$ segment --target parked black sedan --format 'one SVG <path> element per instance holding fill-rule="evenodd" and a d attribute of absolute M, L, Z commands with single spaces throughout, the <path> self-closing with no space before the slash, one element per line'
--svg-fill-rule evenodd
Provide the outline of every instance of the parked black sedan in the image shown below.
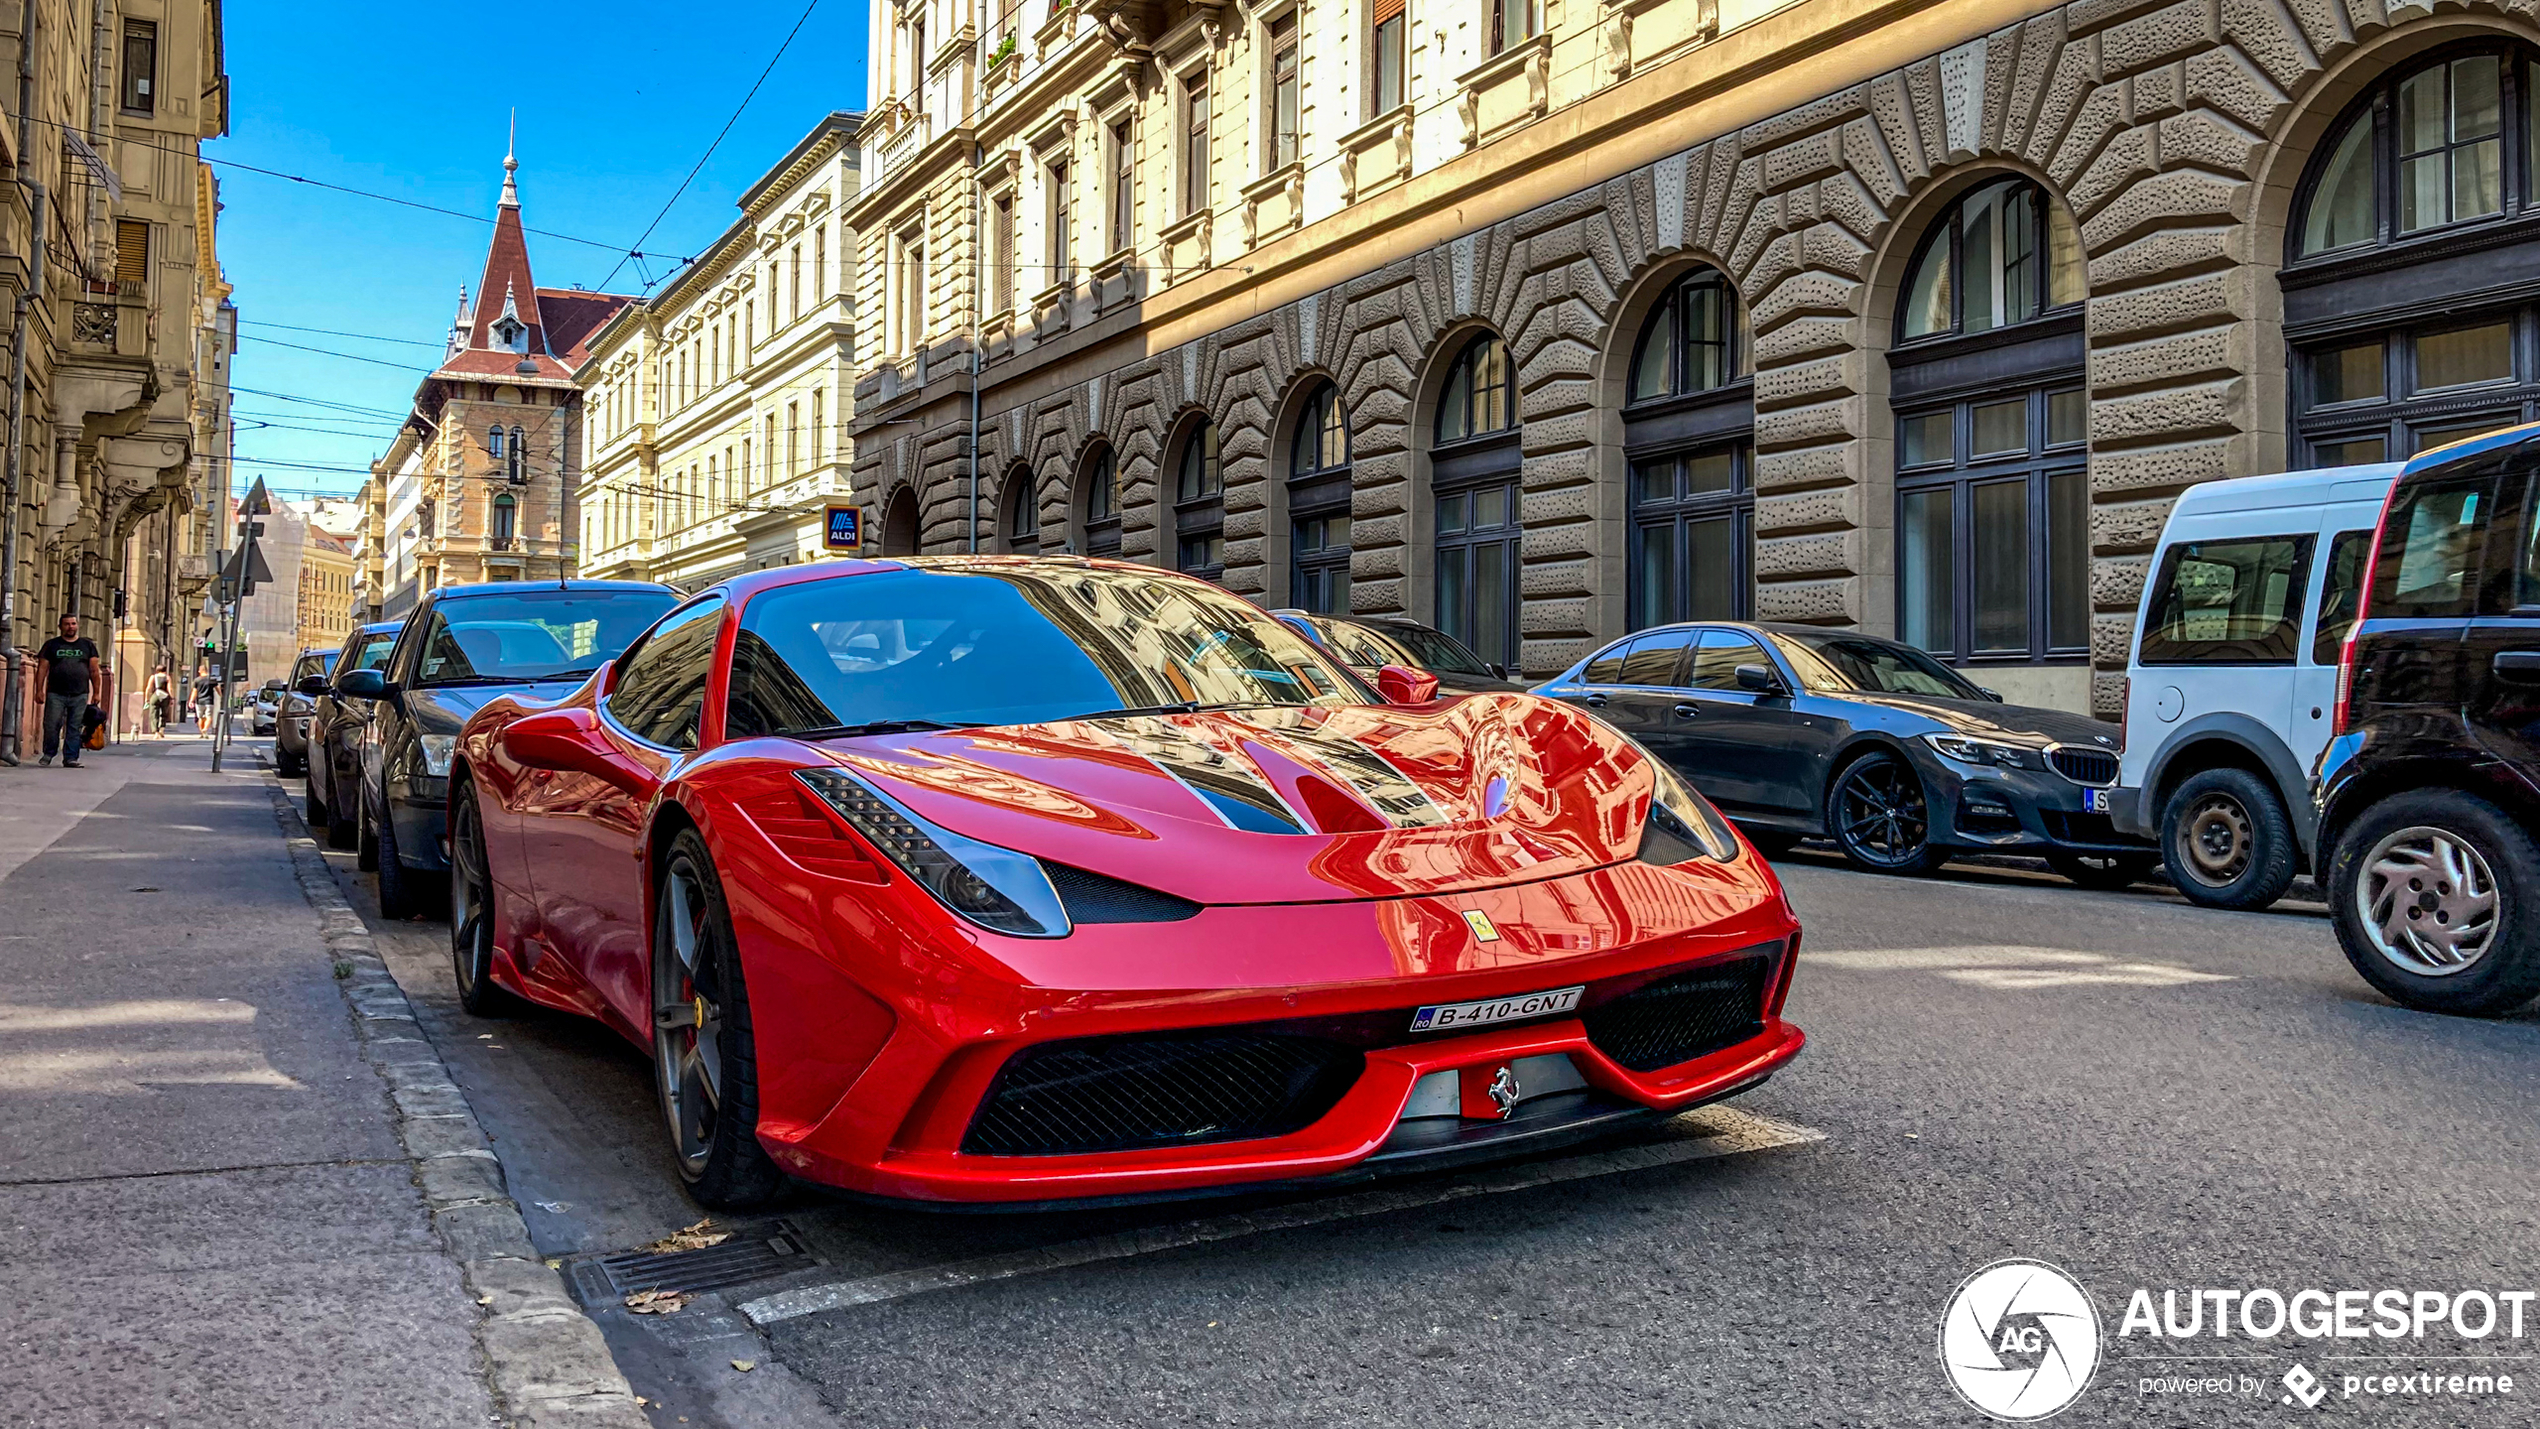
<path fill-rule="evenodd" d="M 1451 694 L 1518 692 L 1527 687 L 1509 678 L 1507 669 L 1485 661 L 1453 636 L 1407 617 L 1374 615 L 1331 616 L 1284 608 L 1273 612 L 1280 621 L 1327 649 L 1359 675 L 1372 681 L 1380 668 L 1396 665 L 1437 675 L 1441 688 Z"/>
<path fill-rule="evenodd" d="M 2118 779 L 2118 732 L 2107 724 L 2069 712 L 2009 705 L 1917 648 L 1875 637 L 1810 627 L 1719 623 L 1676 625 L 1642 631 L 1618 640 L 1536 691 L 1594 709 L 1678 770 L 1772 854 L 1809 835 L 1830 838 L 1857 867 L 1890 872 L 1926 872 L 1960 851 L 2040 855 L 2067 878 L 2094 887 L 2125 886 L 2149 872 L 2159 856 L 2150 846 L 2117 835 L 2106 810 L 2108 790 Z"/>
<path fill-rule="evenodd" d="M 376 862 L 380 911 L 389 918 L 407 918 L 434 906 L 446 889 L 446 783 L 459 730 L 476 710 L 499 693 L 551 699 L 570 692 L 678 602 L 671 588 L 653 583 L 572 580 L 453 586 L 432 592 L 411 612 L 385 666 L 338 677 L 338 692 L 378 702 L 361 744 L 361 850 L 365 866 Z"/>
<path fill-rule="evenodd" d="M 375 670 L 385 663 L 403 624 L 394 621 L 363 624 L 349 634 L 324 677 L 301 676 L 296 688 L 313 701 L 305 741 L 304 814 L 313 833 L 322 833 L 330 848 L 354 848 L 360 807 L 359 748 L 362 731 L 371 718 L 373 701 L 344 695 L 338 682 L 354 670 Z"/>

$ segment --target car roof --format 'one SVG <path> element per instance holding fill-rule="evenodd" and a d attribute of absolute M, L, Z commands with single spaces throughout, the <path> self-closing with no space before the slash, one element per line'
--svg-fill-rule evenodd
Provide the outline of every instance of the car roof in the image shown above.
<path fill-rule="evenodd" d="M 440 588 L 430 593 L 430 598 L 436 602 L 547 591 L 601 592 L 608 591 L 643 591 L 678 595 L 671 587 L 655 582 L 568 579 L 559 581 L 523 581 L 480 583 Z"/>
<path fill-rule="evenodd" d="M 403 620 L 368 623 L 359 627 L 357 633 L 368 634 L 394 632 L 402 628 Z"/>
<path fill-rule="evenodd" d="M 2448 467 L 2456 463 L 2509 454 L 2528 457 L 2540 451 L 2540 422 L 2507 428 L 2434 448 L 2409 459 L 2404 465 L 2402 476 L 2412 478 L 2426 471 Z M 2526 446 L 2534 449 L 2528 452 L 2513 451 Z"/>
<path fill-rule="evenodd" d="M 2171 520 L 2194 515 L 2383 500 L 2402 469 L 2402 463 L 2385 462 L 2196 483 L 2181 493 L 2172 509 Z"/>
<path fill-rule="evenodd" d="M 695 593 L 720 592 L 737 605 L 762 592 L 795 584 L 904 570 L 957 570 L 1037 565 L 1119 571 L 1153 577 L 1197 579 L 1147 564 L 1116 559 L 1058 555 L 1028 556 L 960 553 L 928 556 L 851 557 L 767 568 L 737 575 Z"/>

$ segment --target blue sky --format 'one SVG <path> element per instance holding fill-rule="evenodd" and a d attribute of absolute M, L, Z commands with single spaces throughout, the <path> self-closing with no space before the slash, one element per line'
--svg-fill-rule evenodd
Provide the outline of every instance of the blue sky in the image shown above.
<path fill-rule="evenodd" d="M 512 3 L 466 9 L 426 4 L 323 6 L 262 1 L 225 7 L 234 110 L 231 136 L 205 145 L 205 155 L 463 212 L 465 220 L 216 165 L 223 185 L 219 249 L 242 321 L 236 366 L 239 488 L 261 474 L 275 491 L 352 491 L 387 442 L 450 322 L 460 285 L 475 282 L 499 191 L 508 115 L 518 108 L 521 192 L 534 269 L 542 286 L 598 286 L 623 255 L 548 234 L 628 247 L 662 208 L 803 14 L 806 0 L 733 0 L 706 8 L 662 3 Z M 830 110 L 864 108 L 867 9 L 861 0 L 819 0 L 791 47 L 643 251 L 670 256 L 622 267 L 609 290 L 633 293 L 709 242 L 736 217 L 732 201 Z M 366 409 L 348 413 L 290 397 Z"/>

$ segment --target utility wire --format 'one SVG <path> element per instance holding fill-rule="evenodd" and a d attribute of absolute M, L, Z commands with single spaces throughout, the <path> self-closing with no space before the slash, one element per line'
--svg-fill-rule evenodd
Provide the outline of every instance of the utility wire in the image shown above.
<path fill-rule="evenodd" d="M 251 334 L 240 334 L 242 339 L 350 361 L 388 367 L 412 373 L 427 374 L 437 369 L 416 368 L 408 364 L 353 354 L 349 354 Z"/>
<path fill-rule="evenodd" d="M 434 348 L 443 348 L 443 342 L 293 325 L 241 317 L 238 321 L 243 326 L 255 326 L 304 333 L 352 338 L 364 340 Z"/>

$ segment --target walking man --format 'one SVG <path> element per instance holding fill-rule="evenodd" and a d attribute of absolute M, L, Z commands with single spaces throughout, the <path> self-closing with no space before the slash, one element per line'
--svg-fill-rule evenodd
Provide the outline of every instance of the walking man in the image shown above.
<path fill-rule="evenodd" d="M 77 616 L 65 613 L 60 619 L 59 636 L 46 641 L 36 656 L 48 672 L 39 765 L 49 765 L 59 748 L 65 768 L 79 768 L 79 755 L 86 734 L 85 721 L 91 690 L 99 682 L 98 650 L 93 641 L 80 637 Z"/>

